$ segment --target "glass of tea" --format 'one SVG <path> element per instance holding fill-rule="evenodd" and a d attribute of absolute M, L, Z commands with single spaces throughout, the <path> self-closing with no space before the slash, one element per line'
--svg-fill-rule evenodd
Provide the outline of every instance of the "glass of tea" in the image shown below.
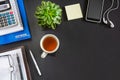
<path fill-rule="evenodd" d="M 55 35 L 51 34 L 47 34 L 43 36 L 40 41 L 40 46 L 43 51 L 41 55 L 41 58 L 44 58 L 48 55 L 46 54 L 50 54 L 56 52 L 58 49 L 60 44 L 59 40 Z"/>

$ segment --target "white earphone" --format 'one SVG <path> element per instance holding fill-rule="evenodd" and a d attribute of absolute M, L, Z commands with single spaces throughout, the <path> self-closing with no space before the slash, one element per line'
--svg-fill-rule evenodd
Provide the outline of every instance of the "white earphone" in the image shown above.
<path fill-rule="evenodd" d="M 109 15 L 111 11 L 115 10 L 119 8 L 119 0 L 117 0 L 117 7 L 113 8 L 114 0 L 112 0 L 112 3 L 111 6 L 105 11 L 103 15 L 103 21 L 106 24 L 110 25 L 111 28 L 114 28 L 114 25 L 113 22 L 109 19 Z M 106 18 L 105 17 L 106 16 Z M 107 19 L 106 19 L 107 18 Z"/>

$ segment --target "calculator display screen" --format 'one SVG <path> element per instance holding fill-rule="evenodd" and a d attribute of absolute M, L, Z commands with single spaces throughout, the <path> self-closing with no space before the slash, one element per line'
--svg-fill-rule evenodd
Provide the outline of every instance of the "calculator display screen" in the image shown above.
<path fill-rule="evenodd" d="M 9 4 L 3 4 L 5 5 L 0 5 L 0 11 L 5 10 L 10 8 Z"/>
<path fill-rule="evenodd" d="M 0 0 L 0 2 L 7 1 L 5 0 Z"/>
<path fill-rule="evenodd" d="M 0 12 L 3 11 L 10 9 L 11 5 L 10 7 L 10 3 L 9 0 L 0 0 Z"/>

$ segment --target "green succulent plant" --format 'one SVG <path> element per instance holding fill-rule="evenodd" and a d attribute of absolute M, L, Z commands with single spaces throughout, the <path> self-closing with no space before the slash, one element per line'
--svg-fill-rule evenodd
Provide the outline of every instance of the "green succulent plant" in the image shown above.
<path fill-rule="evenodd" d="M 56 25 L 61 23 L 62 19 L 62 10 L 59 5 L 56 4 L 50 1 L 42 1 L 40 6 L 38 6 L 35 12 L 35 16 L 38 20 L 38 24 L 43 27 L 51 28 L 52 29 L 56 29 Z"/>

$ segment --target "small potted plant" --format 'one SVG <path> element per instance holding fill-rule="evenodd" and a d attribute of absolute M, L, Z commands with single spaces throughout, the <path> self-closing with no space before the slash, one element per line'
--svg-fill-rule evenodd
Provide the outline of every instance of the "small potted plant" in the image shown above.
<path fill-rule="evenodd" d="M 37 7 L 37 8 L 35 12 L 35 17 L 37 18 L 38 22 L 39 25 L 45 28 L 48 27 L 46 28 L 56 29 L 56 25 L 61 23 L 62 19 L 62 10 L 60 6 L 50 1 L 46 1 L 42 0 L 41 5 Z"/>

